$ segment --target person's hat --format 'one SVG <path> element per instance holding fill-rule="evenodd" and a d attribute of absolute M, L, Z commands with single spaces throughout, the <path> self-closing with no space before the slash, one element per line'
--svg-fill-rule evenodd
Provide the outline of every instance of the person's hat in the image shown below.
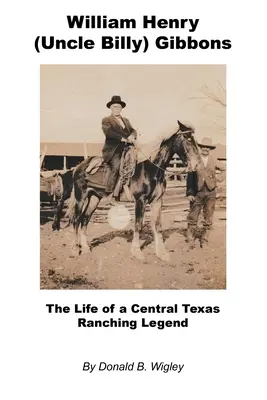
<path fill-rule="evenodd" d="M 217 147 L 212 144 L 212 140 L 209 138 L 205 137 L 205 139 L 204 137 L 201 143 L 198 143 L 198 146 L 201 147 L 206 147 L 211 149 L 215 149 Z"/>
<path fill-rule="evenodd" d="M 120 96 L 116 95 L 114 95 L 113 97 L 112 95 L 111 101 L 109 101 L 106 105 L 109 109 L 111 105 L 114 104 L 120 104 L 122 107 L 123 109 L 126 105 L 126 103 L 122 101 Z"/>

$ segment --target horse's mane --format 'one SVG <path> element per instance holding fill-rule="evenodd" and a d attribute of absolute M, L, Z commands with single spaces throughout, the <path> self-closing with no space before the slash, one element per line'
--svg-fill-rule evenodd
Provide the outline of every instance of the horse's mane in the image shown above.
<path fill-rule="evenodd" d="M 168 134 L 158 135 L 153 141 L 146 143 L 138 143 L 137 146 L 137 162 L 139 163 L 148 159 L 154 160 L 160 149 L 164 143 L 165 142 L 173 135 L 177 132 L 178 129 L 176 125 L 176 127 L 170 130 Z"/>

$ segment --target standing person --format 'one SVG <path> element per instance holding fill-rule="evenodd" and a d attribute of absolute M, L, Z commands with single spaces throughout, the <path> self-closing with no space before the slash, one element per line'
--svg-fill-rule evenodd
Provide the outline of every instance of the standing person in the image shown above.
<path fill-rule="evenodd" d="M 106 105 L 111 111 L 111 115 L 102 119 L 102 129 L 106 137 L 104 146 L 102 151 L 104 160 L 108 168 L 106 180 L 106 193 L 111 196 L 114 190 L 119 177 L 120 163 L 124 148 L 126 143 L 135 143 L 137 133 L 127 118 L 121 116 L 121 113 L 126 104 L 118 95 L 114 95 Z"/>
<path fill-rule="evenodd" d="M 195 172 L 189 172 L 187 178 L 187 196 L 190 202 L 190 210 L 187 219 L 188 226 L 187 233 L 187 239 L 190 249 L 194 248 L 194 243 L 198 220 L 201 212 L 203 209 L 203 231 L 200 240 L 201 247 L 207 247 L 209 235 L 212 225 L 216 199 L 216 163 L 210 152 L 216 148 L 212 143 L 211 139 L 205 137 L 199 145 L 202 161 Z"/>

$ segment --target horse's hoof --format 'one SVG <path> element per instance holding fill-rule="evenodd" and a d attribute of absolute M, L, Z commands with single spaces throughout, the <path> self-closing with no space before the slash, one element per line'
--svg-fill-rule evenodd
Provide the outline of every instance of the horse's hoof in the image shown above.
<path fill-rule="evenodd" d="M 85 254 L 87 254 L 91 252 L 91 247 L 87 245 L 86 246 L 82 246 L 81 251 Z"/>
<path fill-rule="evenodd" d="M 195 249 L 196 245 L 195 247 L 195 244 L 189 244 L 187 248 L 188 253 L 189 252 Z"/>
<path fill-rule="evenodd" d="M 75 244 L 75 246 L 74 244 L 71 248 L 71 253 L 70 257 L 73 258 L 74 258 L 80 255 L 82 251 L 81 246 Z"/>
<path fill-rule="evenodd" d="M 141 250 L 139 249 L 141 248 L 132 248 L 131 253 L 132 251 L 132 256 L 137 259 L 140 260 L 144 260 L 144 256 Z"/>
<path fill-rule="evenodd" d="M 158 258 L 162 260 L 162 261 L 169 262 L 171 261 L 169 254 L 167 252 L 160 254 L 156 254 Z"/>

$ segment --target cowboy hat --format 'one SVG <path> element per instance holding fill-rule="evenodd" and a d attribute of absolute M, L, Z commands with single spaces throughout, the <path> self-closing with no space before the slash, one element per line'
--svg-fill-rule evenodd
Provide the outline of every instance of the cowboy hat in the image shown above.
<path fill-rule="evenodd" d="M 106 104 L 107 108 L 111 108 L 109 107 L 113 104 L 120 104 L 122 107 L 123 109 L 126 105 L 126 103 L 122 101 L 120 96 L 116 95 L 114 95 L 113 97 L 112 95 L 111 101 L 110 101 Z"/>
<path fill-rule="evenodd" d="M 206 138 L 203 138 L 201 143 L 198 143 L 198 146 L 201 147 L 206 147 L 211 149 L 215 149 L 217 147 L 212 144 L 212 140 L 210 138 L 204 137 Z"/>

